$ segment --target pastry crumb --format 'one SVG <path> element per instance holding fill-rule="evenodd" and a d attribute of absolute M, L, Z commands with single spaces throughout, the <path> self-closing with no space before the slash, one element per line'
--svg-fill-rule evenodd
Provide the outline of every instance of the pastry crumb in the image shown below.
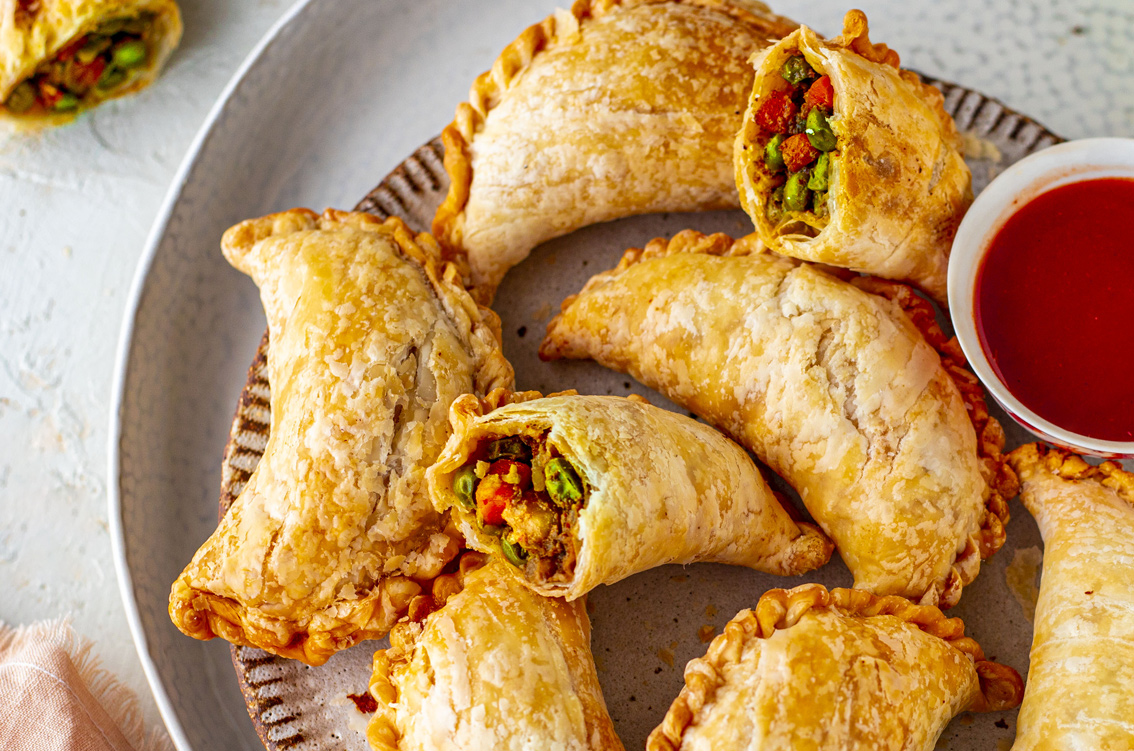
<path fill-rule="evenodd" d="M 705 607 L 705 617 L 707 620 L 711 620 L 715 618 L 718 613 L 718 609 L 714 605 L 710 604 Z"/>
<path fill-rule="evenodd" d="M 670 667 L 673 667 L 675 655 L 671 649 L 662 648 L 657 651 L 657 656 Z"/>
<path fill-rule="evenodd" d="M 367 692 L 362 692 L 357 694 L 348 694 L 347 696 L 354 704 L 358 712 L 366 714 L 373 714 L 378 708 L 376 700 Z"/>
<path fill-rule="evenodd" d="M 701 643 L 707 643 L 711 641 L 715 635 L 715 627 L 710 624 L 704 624 L 698 631 L 698 637 Z"/>

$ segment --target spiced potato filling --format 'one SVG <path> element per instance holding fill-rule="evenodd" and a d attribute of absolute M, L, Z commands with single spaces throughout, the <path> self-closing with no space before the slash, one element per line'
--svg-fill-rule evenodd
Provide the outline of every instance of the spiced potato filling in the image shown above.
<path fill-rule="evenodd" d="M 498 537 L 503 555 L 513 565 L 522 569 L 528 578 L 544 583 L 569 581 L 573 575 L 578 551 L 574 532 L 580 512 L 586 503 L 588 493 L 580 474 L 548 441 L 546 432 L 539 437 L 513 436 L 482 442 L 453 477 L 453 490 L 463 508 L 476 516 L 477 525 L 486 533 Z"/>
<path fill-rule="evenodd" d="M 146 12 L 138 15 L 104 21 L 90 32 L 77 37 L 59 51 L 55 57 L 40 64 L 35 72 L 15 87 L 4 102 L 4 109 L 15 115 L 34 115 L 72 112 L 94 104 L 115 94 L 151 64 L 156 48 L 155 14 Z"/>
<path fill-rule="evenodd" d="M 783 86 L 766 96 L 755 117 L 759 132 L 757 144 L 763 151 L 763 163 L 773 187 L 765 208 L 767 219 L 778 226 L 791 226 L 791 231 L 813 236 L 826 225 L 828 214 L 828 195 L 831 160 L 838 148 L 838 140 L 828 122 L 834 111 L 834 94 L 830 77 L 818 74 L 797 50 L 782 65 L 780 71 Z"/>

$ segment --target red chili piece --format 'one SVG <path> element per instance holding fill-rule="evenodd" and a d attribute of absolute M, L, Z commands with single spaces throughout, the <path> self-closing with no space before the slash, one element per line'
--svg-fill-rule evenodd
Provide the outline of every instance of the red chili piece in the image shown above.
<path fill-rule="evenodd" d="M 521 462 L 507 459 L 501 459 L 492 463 L 488 471 L 488 475 L 494 475 L 499 476 L 503 479 L 508 477 L 512 473 L 513 467 L 518 477 L 518 482 L 509 484 L 518 485 L 521 489 L 530 487 L 531 479 L 531 467 Z"/>
<path fill-rule="evenodd" d="M 790 96 L 790 92 L 786 91 L 769 95 L 765 102 L 761 105 L 756 114 L 756 123 L 764 131 L 774 133 L 788 133 L 796 115 L 797 108 Z"/>
<path fill-rule="evenodd" d="M 505 483 L 497 477 L 487 478 L 479 484 L 476 494 L 476 500 L 481 521 L 485 524 L 498 525 L 503 522 L 503 513 L 519 493 L 518 487 Z"/>
<path fill-rule="evenodd" d="M 804 132 L 787 138 L 781 145 L 781 151 L 786 166 L 789 172 L 794 172 L 812 163 L 817 159 L 820 152 L 813 147 Z"/>
<path fill-rule="evenodd" d="M 85 65 L 81 64 L 77 61 L 72 64 L 73 68 L 71 74 L 72 80 L 76 88 L 81 89 L 86 89 L 93 88 L 99 81 L 107 65 L 106 60 L 102 57 L 96 57 L 89 63 Z"/>
<path fill-rule="evenodd" d="M 829 76 L 824 75 L 813 83 L 808 90 L 805 96 L 805 102 L 808 108 L 818 106 L 823 108 L 828 111 L 833 109 L 834 92 Z"/>

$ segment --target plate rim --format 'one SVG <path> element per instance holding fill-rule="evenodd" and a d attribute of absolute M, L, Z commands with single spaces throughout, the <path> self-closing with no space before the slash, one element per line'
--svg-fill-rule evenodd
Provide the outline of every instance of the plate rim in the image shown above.
<path fill-rule="evenodd" d="M 128 292 L 114 357 L 114 366 L 109 404 L 107 484 L 108 522 L 116 578 L 130 633 L 148 685 L 166 729 L 178 751 L 194 751 L 185 733 L 156 665 L 150 655 L 147 638 L 142 624 L 131 573 L 127 565 L 125 533 L 122 516 L 121 489 L 121 473 L 122 413 L 137 315 L 150 271 L 173 214 L 200 153 L 246 76 L 283 32 L 319 0 L 296 0 L 269 28 L 236 69 L 209 110 L 176 171 L 154 220 L 140 256 Z"/>

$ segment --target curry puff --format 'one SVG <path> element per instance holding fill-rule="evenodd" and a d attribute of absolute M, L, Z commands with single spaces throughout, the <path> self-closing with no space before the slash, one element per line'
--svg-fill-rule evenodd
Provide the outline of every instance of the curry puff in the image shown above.
<path fill-rule="evenodd" d="M 964 624 L 931 606 L 917 606 L 897 596 L 878 597 L 859 590 L 837 589 L 829 591 L 816 583 L 765 593 L 754 609 L 741 611 L 712 642 L 705 657 L 693 660 L 685 668 L 685 686 L 647 742 L 646 751 L 703 751 L 738 747 L 735 739 L 744 738 L 743 748 L 753 751 L 931 751 L 948 722 L 961 711 L 1002 711 L 1019 705 L 1024 683 L 1014 669 L 986 660 L 978 643 L 964 635 Z"/>
<path fill-rule="evenodd" d="M 444 130 L 445 164 L 451 180 L 449 194 L 434 218 L 433 231 L 443 245 L 468 252 L 474 288 L 482 301 L 489 301 L 508 269 L 522 261 L 540 243 L 587 225 L 641 213 L 731 208 L 739 206 L 732 167 L 732 146 L 754 75 L 746 60 L 751 51 L 767 46 L 797 26 L 754 0 L 580 0 L 524 31 L 472 85 L 468 102 L 460 104 L 453 123 Z"/>
<path fill-rule="evenodd" d="M 739 240 L 684 231 L 670 241 L 654 240 L 643 250 L 631 249 L 615 269 L 594 276 L 579 294 L 566 299 L 540 348 L 542 358 L 590 358 L 634 377 L 733 436 L 794 486 L 817 523 L 832 539 L 855 578 L 855 585 L 878 594 L 898 594 L 929 604 L 952 606 L 979 570 L 981 560 L 1002 546 L 1008 499 L 1015 494 L 1015 477 L 1002 460 L 1003 432 L 988 414 L 977 379 L 961 367 L 960 349 L 940 333 L 928 303 L 903 286 L 869 279 L 859 283 L 891 296 L 875 295 L 804 263 L 768 253 L 754 236 Z"/>
<path fill-rule="evenodd" d="M 134 92 L 150 84 L 181 39 L 182 26 L 179 8 L 174 0 L 10 0 L 0 4 L 0 119 L 25 123 L 47 124 L 61 122 L 106 100 Z"/>
<path fill-rule="evenodd" d="M 269 328 L 268 368 L 271 393 L 271 432 L 261 461 L 222 521 L 173 585 L 169 608 L 174 623 L 188 635 L 204 640 L 216 636 L 315 664 L 362 639 L 383 637 L 427 582 L 438 575 L 461 547 L 460 536 L 429 503 L 424 470 L 438 457 L 449 435 L 448 407 L 459 395 L 511 386 L 512 370 L 499 348 L 499 319 L 470 299 L 455 268 L 440 261 L 440 250 L 428 235 L 414 236 L 398 218 L 381 222 L 366 214 L 294 210 L 240 223 L 223 235 L 224 256 L 259 285 Z"/>
<path fill-rule="evenodd" d="M 420 623 L 408 620 L 395 626 L 390 636 L 391 649 L 375 652 L 370 691 L 378 705 L 366 732 L 374 751 L 428 751 L 450 749 L 473 751 L 556 749 L 563 751 L 623 751 L 606 709 L 590 649 L 590 626 L 583 599 L 572 602 L 540 596 L 526 588 L 506 563 L 497 557 L 481 568 L 466 567 L 467 553 L 461 560 L 461 571 L 447 587 L 452 592 L 443 606 Z"/>
<path fill-rule="evenodd" d="M 735 151 L 736 180 L 742 204 L 762 240 L 774 250 L 785 255 L 915 284 L 945 306 L 948 258 L 955 231 L 972 199 L 971 174 L 963 159 L 961 138 L 951 117 L 945 112 L 941 91 L 922 82 L 917 74 L 899 69 L 899 55 L 882 44 L 870 44 L 865 14 L 856 10 L 846 14 L 843 35 L 827 42 L 805 26 L 752 57 L 757 74 Z"/>
<path fill-rule="evenodd" d="M 1027 687 L 1017 723 L 1016 751 L 1054 751 L 1066 749 L 1134 750 L 1134 507 L 1134 476 L 1110 461 L 1094 467 L 1076 455 L 1030 443 L 1013 451 L 1008 457 L 1022 480 L 1022 501 L 1037 521 L 1044 543 L 1042 579 L 1036 608 Z"/>
<path fill-rule="evenodd" d="M 827 563 L 833 544 L 814 526 L 793 521 L 744 450 L 714 429 L 688 417 L 630 398 L 565 394 L 544 398 L 530 391 L 501 406 L 466 395 L 452 405 L 453 434 L 436 464 L 426 472 L 434 501 L 440 511 L 453 510 L 463 536 L 478 550 L 503 554 L 537 593 L 574 600 L 594 588 L 662 564 L 710 561 L 747 566 L 778 575 L 798 575 Z"/>

